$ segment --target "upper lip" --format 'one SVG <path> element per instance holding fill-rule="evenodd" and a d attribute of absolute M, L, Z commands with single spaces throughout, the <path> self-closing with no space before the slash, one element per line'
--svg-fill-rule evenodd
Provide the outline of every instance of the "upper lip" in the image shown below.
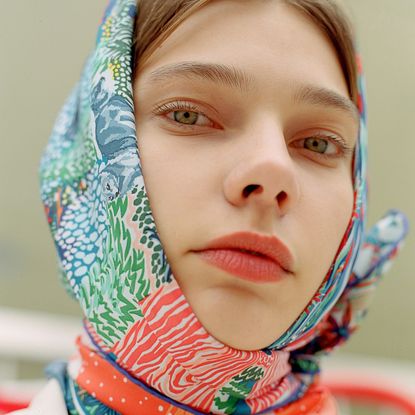
<path fill-rule="evenodd" d="M 294 261 L 293 256 L 286 245 L 276 237 L 248 232 L 241 231 L 220 237 L 213 240 L 204 248 L 201 250 L 216 249 L 229 249 L 253 251 L 253 252 L 261 254 L 273 260 L 287 272 L 292 273 Z"/>

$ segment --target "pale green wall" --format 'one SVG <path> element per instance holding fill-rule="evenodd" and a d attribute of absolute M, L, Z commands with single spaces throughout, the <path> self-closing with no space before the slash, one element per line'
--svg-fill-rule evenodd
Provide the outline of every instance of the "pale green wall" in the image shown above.
<path fill-rule="evenodd" d="M 58 110 L 69 91 L 77 79 L 84 59 L 92 45 L 105 2 L 96 0 L 70 0 L 8 1 L 0 0 L 1 9 L 0 18 L 0 176 L 1 180 L 0 213 L 0 306 L 10 306 L 72 314 L 79 313 L 76 305 L 67 297 L 56 278 L 55 253 L 47 228 L 38 193 L 37 168 L 39 158 Z M 391 206 L 405 210 L 415 225 L 415 195 L 413 181 L 415 177 L 415 130 L 412 125 L 415 119 L 415 23 L 415 0 L 347 0 L 358 30 L 368 86 L 370 145 L 370 166 L 371 186 L 369 220 L 370 224 Z M 415 274 L 410 259 L 415 253 L 414 237 L 411 236 L 401 257 L 379 289 L 363 330 L 355 335 L 345 350 L 414 360 L 415 340 L 413 317 L 414 313 Z"/>
<path fill-rule="evenodd" d="M 412 124 L 415 120 L 415 2 L 411 0 L 347 0 L 356 26 L 367 80 L 370 151 L 369 156 L 370 191 L 369 204 L 369 223 L 371 224 L 390 207 L 396 207 L 407 213 L 413 226 L 415 226 L 415 194 L 414 190 L 415 170 L 415 130 Z M 415 253 L 415 233 L 411 233 L 399 259 L 380 286 L 370 312 L 362 330 L 355 336 L 345 350 L 414 360 L 415 340 L 415 304 L 414 300 L 415 286 L 415 273 L 412 260 Z"/>

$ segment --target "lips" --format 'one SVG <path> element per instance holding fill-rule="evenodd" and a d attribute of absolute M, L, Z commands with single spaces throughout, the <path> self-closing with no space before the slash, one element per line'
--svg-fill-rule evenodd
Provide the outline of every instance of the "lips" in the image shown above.
<path fill-rule="evenodd" d="M 237 232 L 211 241 L 203 250 L 196 251 L 205 261 L 230 273 L 240 278 L 254 282 L 274 282 L 293 274 L 293 256 L 287 247 L 278 239 L 272 236 L 260 235 L 248 232 Z"/>

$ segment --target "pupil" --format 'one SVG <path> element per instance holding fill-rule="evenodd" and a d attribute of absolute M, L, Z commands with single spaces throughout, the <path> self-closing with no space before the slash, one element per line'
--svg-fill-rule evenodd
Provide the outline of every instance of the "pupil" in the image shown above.
<path fill-rule="evenodd" d="M 323 139 L 310 138 L 305 140 L 305 147 L 317 152 L 324 153 L 326 150 L 328 146 L 328 142 L 327 141 Z"/>
<path fill-rule="evenodd" d="M 187 124 L 195 124 L 199 115 L 195 112 L 189 111 L 175 111 L 174 114 L 174 118 L 176 122 Z"/>

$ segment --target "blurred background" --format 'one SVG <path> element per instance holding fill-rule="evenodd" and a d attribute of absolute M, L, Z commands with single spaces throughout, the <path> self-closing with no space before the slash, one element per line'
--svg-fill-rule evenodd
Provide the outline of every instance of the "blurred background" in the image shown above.
<path fill-rule="evenodd" d="M 0 0 L 0 50 L 2 55 L 0 67 L 0 175 L 2 186 L 0 201 L 0 309 L 10 314 L 10 310 L 24 311 L 16 321 L 16 330 L 25 338 L 18 323 L 30 314 L 35 318 L 34 326 L 36 330 L 36 318 L 53 314 L 63 316 L 51 322 L 56 335 L 68 333 L 80 315 L 78 307 L 66 294 L 58 282 L 55 252 L 40 201 L 37 172 L 40 155 L 45 145 L 57 113 L 70 90 L 78 79 L 83 62 L 94 43 L 95 34 L 107 1 L 101 0 L 71 0 L 10 1 Z M 415 0 L 343 0 L 356 27 L 367 83 L 370 150 L 369 155 L 370 188 L 369 203 L 369 225 L 373 224 L 391 206 L 407 213 L 411 222 L 415 227 L 415 196 L 413 182 L 415 178 L 415 132 L 413 125 L 415 111 L 415 48 Z M 415 273 L 411 259 L 415 253 L 415 238 L 412 232 L 401 255 L 379 287 L 369 314 L 362 328 L 337 355 L 390 359 L 407 366 L 415 363 L 414 297 L 415 289 Z M 19 378 L 42 378 L 43 360 L 20 358 L 13 370 L 0 363 L 0 380 L 10 369 Z M 0 319 L 0 333 L 4 333 L 11 319 Z M 68 330 L 64 324 L 58 322 L 68 322 Z"/>

